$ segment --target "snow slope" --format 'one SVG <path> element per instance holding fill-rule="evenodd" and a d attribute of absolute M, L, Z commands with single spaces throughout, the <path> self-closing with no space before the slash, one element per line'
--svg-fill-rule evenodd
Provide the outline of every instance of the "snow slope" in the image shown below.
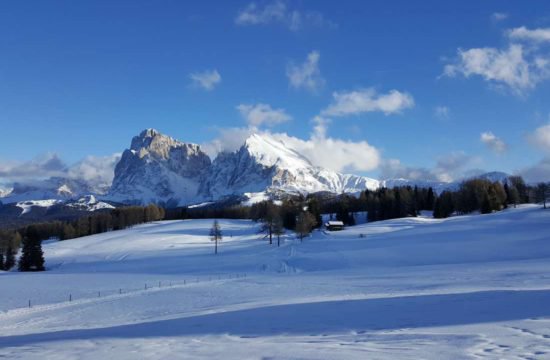
<path fill-rule="evenodd" d="M 283 247 L 269 246 L 257 233 L 258 225 L 245 220 L 219 221 L 225 234 L 218 257 L 212 254 L 213 246 L 206 235 L 212 220 L 161 222 L 65 242 L 51 242 L 44 245 L 49 271 L 44 273 L 0 273 L 1 289 L 10 289 L 0 293 L 0 357 L 15 359 L 95 359 L 102 356 L 113 358 L 338 359 L 394 359 L 398 358 L 449 359 L 489 358 L 494 359 L 544 359 L 550 356 L 550 213 L 532 205 L 495 214 L 458 217 L 442 220 L 426 218 L 406 218 L 360 225 L 335 233 L 316 232 L 302 243 L 286 234 Z M 28 299 L 33 299 L 33 308 L 13 309 L 26 305 Z M 144 290 L 145 283 L 154 289 Z M 70 293 L 74 301 L 67 302 Z"/>

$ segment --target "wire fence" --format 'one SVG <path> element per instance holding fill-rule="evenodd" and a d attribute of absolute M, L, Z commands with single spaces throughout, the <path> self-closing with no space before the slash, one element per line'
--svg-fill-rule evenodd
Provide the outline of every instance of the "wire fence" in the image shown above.
<path fill-rule="evenodd" d="M 161 280 L 144 282 L 142 287 L 135 286 L 106 289 L 88 290 L 84 291 L 78 290 L 52 297 L 48 296 L 49 300 L 40 299 L 39 296 L 27 299 L 19 306 L 1 309 L 0 312 L 7 312 L 24 309 L 74 302 L 78 301 L 80 303 L 87 300 L 92 301 L 102 298 L 107 298 L 114 299 L 132 294 L 143 293 L 152 290 L 157 289 L 182 288 L 190 285 L 208 282 L 223 280 L 241 279 L 247 277 L 247 273 L 236 273 L 232 274 L 223 274 L 209 275 L 197 277 L 190 277 L 186 279 L 178 280 Z"/>

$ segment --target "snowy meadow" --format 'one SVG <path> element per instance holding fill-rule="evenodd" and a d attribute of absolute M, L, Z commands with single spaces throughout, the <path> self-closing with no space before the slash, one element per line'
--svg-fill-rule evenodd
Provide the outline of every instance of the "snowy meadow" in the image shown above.
<path fill-rule="evenodd" d="M 542 359 L 550 357 L 550 212 L 531 204 L 493 214 L 452 217 L 440 220 L 425 217 L 396 219 L 353 226 L 339 232 L 315 231 L 302 242 L 290 234 L 284 235 L 282 246 L 270 245 L 258 232 L 259 224 L 246 220 L 219 220 L 224 235 L 217 256 L 208 235 L 213 220 L 162 221 L 72 240 L 43 243 L 48 272 L 38 273 L 0 272 L 0 357 L 12 359 L 95 359 L 102 356 L 121 359 L 206 358 L 246 359 L 394 359 L 398 358 L 451 359 Z"/>

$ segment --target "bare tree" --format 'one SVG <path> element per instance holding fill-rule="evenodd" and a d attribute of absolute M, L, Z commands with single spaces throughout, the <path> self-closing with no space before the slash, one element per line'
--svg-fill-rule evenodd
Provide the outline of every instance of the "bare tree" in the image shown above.
<path fill-rule="evenodd" d="M 295 231 L 300 239 L 301 242 L 305 236 L 307 236 L 315 225 L 315 220 L 314 216 L 310 213 L 306 211 L 300 213 L 297 218 Z"/>
<path fill-rule="evenodd" d="M 280 216 L 280 212 L 279 207 L 270 202 L 266 204 L 265 214 L 261 218 L 262 225 L 259 232 L 267 234 L 264 236 L 269 238 L 269 244 L 271 245 L 273 242 L 273 236 L 275 233 L 275 228 L 277 220 Z"/>
<path fill-rule="evenodd" d="M 277 236 L 277 245 L 279 248 L 280 244 L 280 236 L 284 234 L 285 231 L 282 218 L 280 217 L 282 216 L 277 216 L 274 221 L 273 226 L 273 234 Z"/>
<path fill-rule="evenodd" d="M 216 220 L 215 219 L 209 233 L 211 240 L 215 242 L 215 254 L 219 253 L 218 252 L 218 241 L 221 241 L 223 236 L 222 235 L 221 227 L 220 226 L 218 221 Z"/>

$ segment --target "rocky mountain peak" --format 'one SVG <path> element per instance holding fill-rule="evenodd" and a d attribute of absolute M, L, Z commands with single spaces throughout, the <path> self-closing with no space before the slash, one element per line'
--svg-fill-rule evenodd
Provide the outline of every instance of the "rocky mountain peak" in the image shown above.
<path fill-rule="evenodd" d="M 211 162 L 207 154 L 202 151 L 199 145 L 183 143 L 171 137 L 164 135 L 153 129 L 146 129 L 132 139 L 130 149 L 125 150 L 115 169 L 115 175 L 110 193 L 111 198 L 121 201 L 138 202 L 168 202 L 193 201 L 196 197 L 198 187 L 200 183 L 200 179 L 209 169 Z"/>
<path fill-rule="evenodd" d="M 276 165 L 281 167 L 290 168 L 296 168 L 311 167 L 313 166 L 309 160 L 295 150 L 290 147 L 282 141 L 274 137 L 267 134 L 253 134 L 246 139 L 245 143 L 241 149 L 245 149 L 249 154 L 257 159 L 260 164 L 269 167 Z"/>

